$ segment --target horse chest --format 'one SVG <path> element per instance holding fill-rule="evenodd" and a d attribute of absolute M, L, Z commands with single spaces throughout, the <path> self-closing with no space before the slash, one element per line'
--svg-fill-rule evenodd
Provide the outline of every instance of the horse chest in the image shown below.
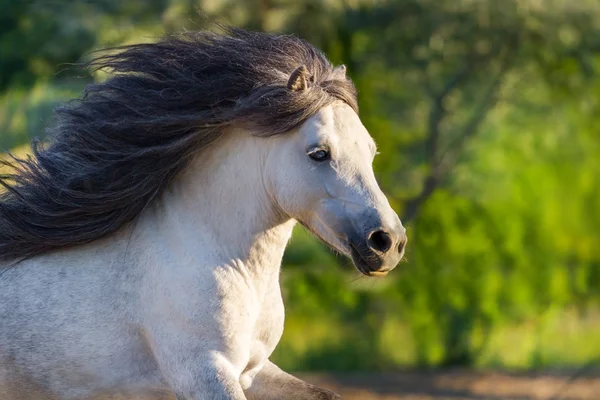
<path fill-rule="evenodd" d="M 261 305 L 254 331 L 254 336 L 259 343 L 263 345 L 267 356 L 271 354 L 282 336 L 284 327 L 284 306 L 279 287 L 273 293 L 269 293 Z"/>
<path fill-rule="evenodd" d="M 261 305 L 259 311 L 252 333 L 252 339 L 250 343 L 249 356 L 248 361 L 244 368 L 244 372 L 241 378 L 241 382 L 247 381 L 251 382 L 253 378 L 262 368 L 265 364 L 277 345 L 282 335 L 284 326 L 284 308 L 279 287 L 271 293 L 268 293 Z"/>
<path fill-rule="evenodd" d="M 165 315 L 182 316 L 193 326 L 202 341 L 210 341 L 217 343 L 223 353 L 228 355 L 237 366 L 246 368 L 246 363 L 259 365 L 270 356 L 282 336 L 284 327 L 284 306 L 277 276 L 263 282 L 248 282 L 230 268 L 224 268 L 210 277 L 189 278 L 182 274 L 177 274 L 179 281 L 165 289 L 165 296 L 153 294 L 151 299 L 161 310 L 160 326 L 165 322 Z M 168 326 L 175 330 L 181 329 L 179 322 L 182 318 L 176 317 Z M 205 286 L 199 289 L 189 286 L 191 282 L 204 282 Z M 166 277 L 160 281 L 166 282 Z"/>

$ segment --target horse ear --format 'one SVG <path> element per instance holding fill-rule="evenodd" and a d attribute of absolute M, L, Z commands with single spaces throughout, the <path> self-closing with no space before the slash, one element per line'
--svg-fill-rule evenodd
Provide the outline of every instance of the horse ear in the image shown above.
<path fill-rule="evenodd" d="M 342 64 L 343 65 L 338 66 L 334 68 L 334 75 L 340 78 L 345 78 L 346 76 L 346 66 Z"/>
<path fill-rule="evenodd" d="M 305 65 L 301 65 L 291 74 L 287 84 L 288 89 L 296 91 L 300 91 L 304 90 L 308 88 L 308 79 L 310 75 Z"/>

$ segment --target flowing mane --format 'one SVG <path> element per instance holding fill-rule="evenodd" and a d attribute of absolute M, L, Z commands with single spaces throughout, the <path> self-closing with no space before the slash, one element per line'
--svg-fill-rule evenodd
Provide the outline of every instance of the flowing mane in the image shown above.
<path fill-rule="evenodd" d="M 107 69 L 115 73 L 107 82 L 89 85 L 81 98 L 58 109 L 56 124 L 50 131 L 48 146 L 33 145 L 33 155 L 25 159 L 14 158 L 4 164 L 13 168 L 11 173 L 0 176 L 0 183 L 5 189 L 0 195 L 0 261 L 31 256 L 60 247 L 86 243 L 112 233 L 135 219 L 150 202 L 157 198 L 194 155 L 219 138 L 230 125 L 244 126 L 260 135 L 278 135 L 289 131 L 333 101 L 342 100 L 357 111 L 356 94 L 353 84 L 340 69 L 335 69 L 322 53 L 307 42 L 292 36 L 248 32 L 227 27 L 222 33 L 192 32 L 170 37 L 156 43 L 118 47 L 116 52 L 100 56 L 87 65 L 95 69 Z M 310 83 L 305 91 L 288 87 L 289 78 L 301 65 L 306 67 Z"/>

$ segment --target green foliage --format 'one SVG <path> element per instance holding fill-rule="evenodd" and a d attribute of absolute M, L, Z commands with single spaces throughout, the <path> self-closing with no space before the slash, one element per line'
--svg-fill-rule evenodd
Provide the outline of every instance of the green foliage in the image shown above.
<path fill-rule="evenodd" d="M 537 368 L 547 366 L 576 365 L 600 361 L 600 303 L 600 184 L 600 138 L 596 130 L 600 123 L 600 4 L 595 1 L 565 1 L 470 0 L 290 1 L 102 0 L 66 3 L 47 1 L 20 2 L 0 0 L 0 144 L 7 149 L 42 135 L 56 104 L 78 95 L 89 78 L 71 79 L 80 73 L 62 65 L 80 60 L 87 52 L 108 45 L 150 40 L 161 33 L 208 26 L 208 20 L 194 12 L 197 6 L 206 17 L 255 29 L 294 32 L 323 48 L 336 63 L 345 63 L 359 91 L 361 118 L 381 148 L 374 167 L 381 185 L 408 225 L 409 247 L 406 261 L 384 280 L 360 278 L 347 260 L 333 254 L 301 228 L 296 231 L 284 259 L 283 290 L 288 312 L 284 337 L 273 358 L 284 368 L 295 370 L 381 370 L 412 366 L 466 365 L 477 367 Z"/>
<path fill-rule="evenodd" d="M 29 89 L 9 89 L 0 95 L 0 148 L 5 151 L 17 146 L 25 144 L 38 137 L 43 138 L 46 127 L 51 123 L 54 109 L 62 103 L 80 95 L 84 83 L 75 81 L 71 82 L 62 81 L 54 84 L 40 83 Z"/>

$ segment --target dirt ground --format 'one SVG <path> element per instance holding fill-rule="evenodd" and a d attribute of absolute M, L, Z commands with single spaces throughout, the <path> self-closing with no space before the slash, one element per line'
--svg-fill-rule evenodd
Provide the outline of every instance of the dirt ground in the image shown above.
<path fill-rule="evenodd" d="M 510 374 L 506 373 L 477 373 L 466 371 L 424 372 L 412 372 L 385 374 L 298 375 L 310 382 L 335 391 L 343 396 L 344 400 L 511 400 L 600 400 L 600 368 L 593 371 L 575 371 L 567 373 Z"/>

